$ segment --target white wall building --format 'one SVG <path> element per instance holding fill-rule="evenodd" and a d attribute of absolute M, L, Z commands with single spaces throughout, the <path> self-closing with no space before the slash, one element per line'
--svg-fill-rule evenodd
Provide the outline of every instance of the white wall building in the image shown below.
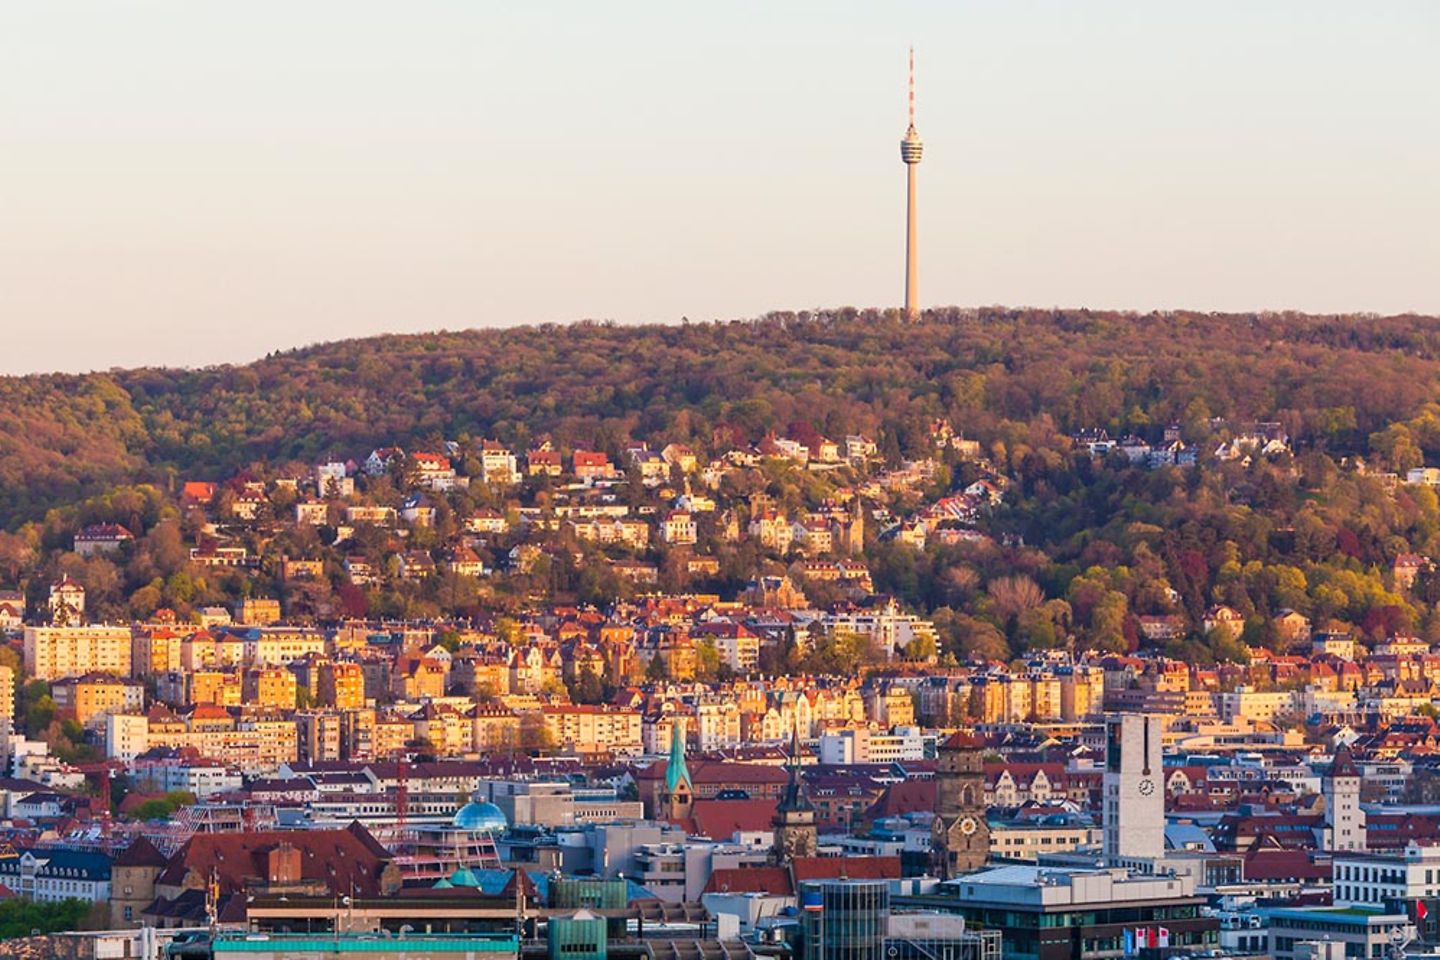
<path fill-rule="evenodd" d="M 824 764 L 884 763 L 898 761 L 916 761 L 924 759 L 924 738 L 916 727 L 899 727 L 892 733 L 874 731 L 867 728 L 839 730 L 822 734 L 819 740 L 819 763 Z"/>
<path fill-rule="evenodd" d="M 1162 741 L 1165 720 L 1159 715 L 1119 714 L 1107 720 L 1107 751 L 1103 785 L 1104 856 L 1111 865 L 1117 865 L 1127 859 L 1158 859 L 1164 856 L 1164 772 L 1162 764 Z"/>
<path fill-rule="evenodd" d="M 1352 760 L 1348 747 L 1342 746 L 1336 753 L 1334 761 L 1322 781 L 1322 790 L 1325 800 L 1324 828 L 1322 839 L 1323 849 L 1337 851 L 1364 851 L 1367 845 L 1365 814 L 1360 804 L 1361 773 Z"/>
<path fill-rule="evenodd" d="M 106 756 L 113 759 L 129 762 L 149 749 L 149 721 L 146 715 L 120 714 L 113 713 L 106 716 L 105 735 L 105 748 Z"/>
<path fill-rule="evenodd" d="M 1440 847 L 1419 845 L 1412 840 L 1402 853 L 1375 854 L 1359 852 L 1337 852 L 1333 858 L 1333 896 L 1336 907 L 1383 908 L 1395 901 L 1408 901 L 1440 897 Z"/>

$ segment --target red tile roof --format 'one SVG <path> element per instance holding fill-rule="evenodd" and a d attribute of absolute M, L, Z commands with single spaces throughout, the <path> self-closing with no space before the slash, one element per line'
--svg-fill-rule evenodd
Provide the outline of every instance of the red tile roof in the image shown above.
<path fill-rule="evenodd" d="M 692 818 L 698 834 L 719 840 L 728 840 L 737 832 L 767 831 L 772 829 L 772 820 L 776 813 L 776 801 L 767 799 L 725 800 L 705 799 L 696 799 L 692 807 Z"/>
<path fill-rule="evenodd" d="M 198 878 L 216 877 L 223 894 L 244 890 L 248 880 L 266 875 L 266 854 L 282 843 L 289 843 L 301 852 L 301 873 L 304 880 L 325 882 L 334 893 L 349 894 L 352 887 L 357 893 L 368 896 L 381 896 L 380 876 L 390 858 L 374 838 L 357 823 L 346 828 L 334 830 L 284 831 L 193 835 L 171 858 L 157 880 L 159 885 L 180 886 L 188 874 Z"/>
<path fill-rule="evenodd" d="M 851 856 L 847 857 L 809 857 L 795 858 L 791 865 L 794 882 L 828 879 L 899 879 L 901 875 L 901 858 L 897 856 Z"/>
<path fill-rule="evenodd" d="M 722 868 L 713 871 L 704 892 L 711 893 L 758 893 L 782 896 L 793 896 L 793 887 L 789 871 L 782 867 L 748 867 L 744 868 Z"/>

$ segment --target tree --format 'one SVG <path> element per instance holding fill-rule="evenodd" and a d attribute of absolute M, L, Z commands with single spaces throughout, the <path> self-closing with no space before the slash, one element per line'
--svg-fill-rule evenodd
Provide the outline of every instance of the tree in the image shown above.
<path fill-rule="evenodd" d="M 1412 431 L 1404 424 L 1392 423 L 1383 430 L 1370 434 L 1369 443 L 1371 451 L 1381 457 L 1394 470 L 1402 474 L 1408 470 L 1422 465 L 1424 461 L 1423 454 Z"/>
<path fill-rule="evenodd" d="M 91 910 L 91 904 L 77 898 L 69 898 L 58 901 L 38 901 L 28 898 L 15 897 L 0 901 L 0 939 L 8 940 L 27 937 L 38 931 L 42 934 L 78 930 Z"/>
<path fill-rule="evenodd" d="M 877 661 L 880 657 L 879 652 L 875 650 L 869 637 L 857 632 L 845 630 L 833 630 L 822 638 L 807 653 L 802 662 L 808 672 L 830 675 L 853 676 L 862 672 L 863 668 Z"/>
<path fill-rule="evenodd" d="M 721 655 L 713 640 L 705 639 L 695 643 L 693 647 L 695 655 L 695 673 L 696 679 L 705 682 L 713 682 L 719 674 L 722 664 Z"/>
<path fill-rule="evenodd" d="M 603 680 L 588 666 L 580 671 L 568 689 L 572 701 L 581 704 L 602 704 L 605 700 L 605 692 Z"/>
<path fill-rule="evenodd" d="M 23 686 L 21 692 L 21 712 L 25 719 L 25 728 L 27 735 L 33 738 L 41 735 L 53 722 L 57 711 L 57 706 L 50 694 L 49 684 L 42 680 L 33 680 Z"/>
<path fill-rule="evenodd" d="M 131 816 L 135 820 L 144 822 L 169 819 L 180 807 L 192 805 L 196 802 L 195 796 L 187 791 L 170 791 L 162 796 L 144 801 L 133 809 Z"/>
<path fill-rule="evenodd" d="M 990 581 L 985 587 L 991 601 L 991 607 L 996 616 L 1004 620 L 1016 619 L 1021 614 L 1042 604 L 1045 598 L 1043 592 L 1033 579 L 1027 576 L 1005 576 Z"/>
<path fill-rule="evenodd" d="M 943 607 L 933 612 L 932 619 L 940 636 L 942 649 L 962 662 L 979 661 L 1008 661 L 1012 653 L 1003 634 L 990 622 Z"/>
<path fill-rule="evenodd" d="M 1113 590 L 1107 591 L 1092 611 L 1090 628 L 1087 639 L 1092 646 L 1107 652 L 1126 652 L 1128 646 L 1125 627 L 1127 615 L 1127 602 L 1124 594 Z"/>

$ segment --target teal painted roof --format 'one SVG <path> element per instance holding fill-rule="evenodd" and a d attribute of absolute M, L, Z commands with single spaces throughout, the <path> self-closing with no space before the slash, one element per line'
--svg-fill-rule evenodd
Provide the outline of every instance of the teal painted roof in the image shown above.
<path fill-rule="evenodd" d="M 666 779 L 667 791 L 673 793 L 681 783 L 693 792 L 693 783 L 685 761 L 684 750 L 684 737 L 683 722 L 675 717 L 672 721 L 672 740 L 669 758 L 666 769 Z"/>
<path fill-rule="evenodd" d="M 481 883 L 475 872 L 468 867 L 462 867 L 453 872 L 449 879 L 451 886 L 456 887 L 479 887 Z"/>
<path fill-rule="evenodd" d="M 486 896 L 499 896 L 511 881 L 514 871 L 510 869 L 499 869 L 462 867 L 456 870 L 449 879 L 449 886 L 473 888 Z M 526 871 L 540 899 L 546 902 L 550 901 L 550 883 L 552 874 L 544 871 Z M 653 900 L 659 898 L 655 892 L 627 877 L 625 881 L 627 904 L 638 900 Z"/>
<path fill-rule="evenodd" d="M 268 953 L 282 956 L 300 953 L 319 955 L 381 953 L 409 953 L 416 956 L 441 956 L 490 953 L 518 956 L 519 944 L 514 935 L 458 934 L 412 934 L 397 936 L 341 934 L 321 937 L 285 934 L 218 937 L 211 945 L 214 954 Z"/>

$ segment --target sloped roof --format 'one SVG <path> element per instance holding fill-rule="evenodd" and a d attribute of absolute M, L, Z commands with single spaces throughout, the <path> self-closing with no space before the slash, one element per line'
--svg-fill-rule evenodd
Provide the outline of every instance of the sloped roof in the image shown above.
<path fill-rule="evenodd" d="M 787 774 L 782 768 L 772 765 L 713 760 L 687 760 L 692 784 L 697 786 L 701 784 L 730 785 L 742 788 L 748 785 L 783 784 L 787 779 Z M 663 779 L 665 775 L 666 761 L 657 761 L 637 772 L 636 779 L 642 781 Z"/>
<path fill-rule="evenodd" d="M 901 858 L 897 856 L 849 856 L 845 857 L 800 857 L 793 859 L 791 866 L 795 883 L 825 879 L 899 879 L 901 875 Z"/>
<path fill-rule="evenodd" d="M 138 838 L 114 858 L 113 867 L 165 867 L 168 861 L 158 848 L 146 838 L 142 836 Z"/>
<path fill-rule="evenodd" d="M 716 839 L 728 839 L 738 832 L 770 831 L 777 806 L 773 800 L 765 799 L 726 800 L 710 799 L 698 799 L 692 804 L 691 817 L 698 834 Z"/>
<path fill-rule="evenodd" d="M 925 811 L 933 811 L 936 805 L 937 785 L 935 780 L 906 779 L 888 786 L 867 812 L 867 819 L 878 819 Z"/>
<path fill-rule="evenodd" d="M 713 871 L 703 892 L 710 893 L 759 893 L 793 897 L 793 884 L 788 870 L 782 867 L 747 867 L 743 868 L 721 868 Z"/>
<path fill-rule="evenodd" d="M 179 886 L 190 870 L 207 877 L 213 871 L 224 893 L 243 889 L 248 878 L 266 875 L 265 856 L 282 843 L 288 843 L 301 851 L 301 876 L 306 880 L 325 882 L 332 890 L 348 893 L 351 888 L 366 896 L 380 896 L 380 875 L 390 856 L 362 827 L 353 824 L 345 829 L 296 831 L 264 831 L 218 834 L 195 834 L 173 855 L 157 880 L 158 885 Z"/>

